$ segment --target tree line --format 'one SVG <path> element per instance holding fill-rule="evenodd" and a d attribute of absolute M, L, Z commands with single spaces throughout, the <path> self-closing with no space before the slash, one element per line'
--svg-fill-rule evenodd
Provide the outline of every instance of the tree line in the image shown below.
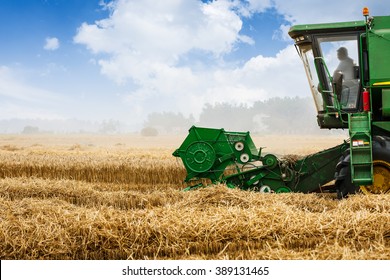
<path fill-rule="evenodd" d="M 192 125 L 214 128 L 223 128 L 229 131 L 247 131 L 258 134 L 316 134 L 321 132 L 317 124 L 315 107 L 311 98 L 291 97 L 276 97 L 261 101 L 257 101 L 251 106 L 240 104 L 219 103 L 215 104 L 205 104 L 197 121 L 192 115 L 186 117 L 181 113 L 166 112 L 149 114 L 144 124 L 144 132 L 152 132 L 156 135 L 160 133 L 180 133 L 187 132 Z"/>

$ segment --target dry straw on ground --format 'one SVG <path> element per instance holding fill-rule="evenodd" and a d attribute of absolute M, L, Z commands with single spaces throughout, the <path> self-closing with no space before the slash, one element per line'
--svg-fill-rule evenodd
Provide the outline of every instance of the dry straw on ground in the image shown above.
<path fill-rule="evenodd" d="M 55 179 L 71 179 L 92 182 L 123 183 L 142 183 L 153 184 L 176 183 L 180 184 L 185 176 L 185 170 L 177 160 L 174 160 L 170 154 L 168 159 L 166 154 L 159 155 L 159 149 L 153 152 L 136 149 L 128 149 L 124 151 L 72 151 L 38 150 L 34 151 L 28 150 L 16 152 L 17 151 L 0 151 L 0 178 L 13 177 L 37 177 Z"/>
<path fill-rule="evenodd" d="M 93 185 L 79 183 L 80 191 L 69 190 L 74 182 L 62 182 L 64 189 L 53 187 L 39 193 L 39 189 L 56 182 L 36 179 L 30 182 L 35 184 L 36 196 L 24 187 L 9 188 L 1 193 L 0 207 L 1 227 L 1 259 L 282 259 L 389 259 L 390 219 L 390 202 L 388 196 L 355 196 L 340 202 L 329 196 L 294 194 L 268 194 L 250 193 L 219 186 L 186 193 L 179 192 L 171 186 L 166 186 L 166 192 L 155 192 L 152 186 L 147 186 L 135 196 L 122 196 L 123 189 L 97 195 Z M 9 185 L 24 185 L 26 178 L 2 180 L 1 189 Z M 110 201 L 102 198 L 112 197 Z"/>
<path fill-rule="evenodd" d="M 69 149 L 72 145 L 60 148 L 50 147 L 43 145 L 17 145 L 0 150 L 2 177 L 0 181 L 0 259 L 7 259 L 390 259 L 390 197 L 385 195 L 366 196 L 357 194 L 339 202 L 332 194 L 263 194 L 230 189 L 223 185 L 182 193 L 183 168 L 171 155 L 172 149 L 152 149 L 130 148 L 124 145 L 116 145 L 113 149 L 85 146 Z"/>

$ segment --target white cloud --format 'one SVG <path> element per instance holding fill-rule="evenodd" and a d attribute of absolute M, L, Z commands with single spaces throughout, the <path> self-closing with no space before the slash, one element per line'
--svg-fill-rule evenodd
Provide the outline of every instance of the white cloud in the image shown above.
<path fill-rule="evenodd" d="M 304 71 L 294 47 L 290 46 L 281 51 L 274 57 L 265 57 L 260 55 L 252 58 L 241 67 L 234 69 L 223 69 L 215 72 L 214 79 L 211 83 L 215 86 L 210 90 L 212 92 L 211 96 L 218 96 L 217 101 L 229 101 L 233 103 L 245 103 L 249 105 L 258 100 L 263 100 L 275 96 L 306 96 L 307 88 Z"/>
<path fill-rule="evenodd" d="M 139 88 L 129 93 L 125 100 L 138 111 L 165 109 L 200 110 L 204 102 L 209 102 L 216 99 L 207 93 L 212 87 L 216 90 L 213 67 L 195 65 L 190 61 L 184 65 L 178 65 L 189 53 L 198 53 L 211 59 L 211 64 L 218 64 L 223 55 L 231 52 L 237 42 L 253 44 L 253 39 L 239 33 L 242 27 L 242 21 L 236 10 L 238 2 L 226 0 L 221 0 L 206 4 L 196 0 L 152 1 L 120 0 L 111 5 L 112 11 L 111 16 L 92 24 L 83 23 L 74 39 L 76 43 L 84 44 L 94 54 L 108 54 L 109 59 L 100 59 L 98 63 L 103 74 L 120 84 L 124 84 L 131 79 Z M 139 104 L 145 104 L 148 108 L 142 110 Z M 236 94 L 235 101 L 241 91 L 233 90 Z M 191 105 L 187 100 L 192 100 Z M 159 100 L 158 104 L 154 103 Z"/>
<path fill-rule="evenodd" d="M 27 82 L 24 81 L 21 74 L 9 67 L 5 66 L 0 66 L 0 97 L 2 100 L 2 104 L 0 104 L 0 119 L 13 118 L 60 118 L 60 115 L 56 113 L 53 107 L 61 103 L 59 95 L 50 91 L 37 87 L 32 86 Z"/>
<path fill-rule="evenodd" d="M 256 12 L 263 11 L 265 7 L 273 7 L 282 15 L 284 15 L 286 19 L 295 24 L 316 23 L 363 20 L 362 11 L 363 7 L 369 6 L 371 15 L 384 15 L 389 13 L 389 4 L 382 0 L 347 0 L 343 1 L 331 0 L 327 1 L 319 0 L 296 0 L 292 1 L 280 0 L 274 0 L 270 1 L 266 0 L 247 0 L 250 4 L 250 9 L 251 13 Z"/>
<path fill-rule="evenodd" d="M 101 64 L 106 74 L 114 69 L 107 65 L 125 58 L 129 63 L 126 68 L 128 72 L 124 75 L 130 76 L 140 69 L 131 69 L 135 66 L 138 68 L 141 64 L 158 62 L 173 65 L 184 55 L 192 50 L 198 50 L 206 52 L 218 57 L 229 52 L 237 41 L 249 41 L 251 40 L 238 34 L 242 26 L 242 22 L 240 18 L 231 8 L 233 4 L 227 0 L 223 0 L 204 5 L 199 1 L 178 0 L 174 1 L 148 1 L 120 0 L 115 2 L 114 9 L 110 17 L 92 24 L 83 23 L 74 39 L 76 43 L 84 44 L 94 53 L 107 53 L 112 55 L 112 59 Z"/>
<path fill-rule="evenodd" d="M 274 0 L 274 7 L 280 14 L 284 15 L 285 19 L 294 24 L 321 23 L 334 22 L 357 21 L 364 20 L 362 13 L 362 9 L 367 6 L 369 7 L 371 15 L 386 15 L 390 14 L 390 7 L 386 1 L 378 0 L 350 0 L 342 1 L 332 0 L 328 1 L 318 0 L 298 0 L 292 1 L 278 0 Z M 284 24 L 281 28 L 282 37 L 288 38 L 287 34 L 288 30 Z M 263 1 L 261 0 L 252 0 L 255 1 Z"/>
<path fill-rule="evenodd" d="M 171 60 L 173 57 L 169 53 L 179 54 L 188 50 L 189 40 L 193 40 L 188 31 L 193 28 L 194 21 L 192 18 L 197 18 L 200 13 L 200 4 L 193 1 L 186 3 L 178 3 L 174 5 L 172 0 L 167 3 L 152 1 L 130 1 L 118 0 L 113 7 L 114 11 L 110 17 L 92 24 L 85 23 L 79 28 L 78 33 L 75 38 L 75 42 L 84 44 L 95 53 L 103 52 L 104 53 L 116 54 L 126 52 L 136 57 L 137 55 L 150 56 L 154 54 L 155 58 Z"/>
<path fill-rule="evenodd" d="M 38 99 L 42 99 L 49 98 L 50 94 L 43 90 L 36 88 L 31 87 L 25 84 L 19 79 L 15 75 L 12 69 L 6 66 L 0 66 L 0 96 L 2 96 L 11 98 L 23 101 L 33 101 Z"/>
<path fill-rule="evenodd" d="M 127 80 L 132 80 L 138 88 L 126 94 L 125 100 L 136 118 L 142 119 L 147 112 L 165 110 L 180 111 L 187 115 L 191 113 L 198 115 L 205 103 L 227 102 L 251 105 L 253 102 L 274 96 L 305 95 L 303 90 L 291 91 L 291 87 L 284 86 L 292 83 L 291 79 L 306 87 L 303 69 L 300 74 L 296 68 L 301 66 L 294 48 L 289 48 L 270 58 L 259 56 L 251 59 L 241 67 L 232 68 L 219 59 L 232 50 L 237 42 L 253 43 L 253 39 L 239 33 L 242 27 L 241 14 L 264 10 L 270 7 L 270 1 L 251 1 L 242 7 L 238 1 L 219 0 L 205 5 L 198 1 L 179 0 L 165 2 L 120 0 L 113 5 L 111 16 L 94 24 L 83 23 L 74 39 L 76 43 L 84 44 L 95 54 L 108 54 L 109 59 L 100 59 L 98 63 L 102 73 L 118 83 L 125 84 Z M 180 59 L 190 53 L 200 51 L 215 57 L 210 65 L 195 65 L 192 61 L 188 61 L 183 65 L 179 65 Z"/>
<path fill-rule="evenodd" d="M 50 112 L 44 108 L 39 108 L 28 106 L 29 105 L 18 104 L 11 102 L 5 102 L 0 105 L 0 119 L 48 119 L 46 120 L 53 119 L 65 119 L 59 115 L 54 112 Z"/>
<path fill-rule="evenodd" d="M 243 24 L 242 17 L 249 17 L 254 13 L 263 12 L 272 7 L 292 23 L 311 23 L 353 20 L 362 19 L 361 8 L 365 5 L 363 0 L 338 1 L 304 0 L 293 1 L 271 0 L 257 0 L 237 1 L 221 0 L 208 3 L 192 0 L 153 1 L 119 0 L 110 4 L 111 13 L 109 17 L 93 24 L 83 23 L 74 38 L 74 42 L 85 45 L 92 53 L 97 54 L 97 63 L 101 69 L 101 73 L 125 87 L 127 81 L 132 81 L 138 88 L 128 90 L 124 98 L 135 118 L 143 119 L 146 113 L 153 111 L 180 111 L 185 114 L 198 114 L 205 103 L 227 102 L 251 105 L 254 101 L 276 96 L 310 96 L 309 90 L 303 68 L 295 49 L 292 44 L 272 57 L 256 56 L 243 63 L 241 67 L 225 64 L 222 58 L 236 47 L 238 42 L 253 44 L 253 39 L 240 33 Z M 274 38 L 290 40 L 287 34 L 289 28 L 288 24 L 282 24 L 280 31 L 275 31 Z M 382 1 L 373 1 L 372 12 L 386 6 Z M 207 63 L 200 59 L 190 60 L 193 53 L 207 59 Z"/>
<path fill-rule="evenodd" d="M 234 1 L 235 4 L 240 14 L 246 17 L 250 17 L 253 13 L 260 13 L 265 11 L 273 6 L 272 1 L 273 0 L 248 0 L 244 1 Z"/>
<path fill-rule="evenodd" d="M 309 90 L 303 68 L 294 47 L 290 46 L 278 53 L 276 57 L 268 57 L 260 56 L 254 57 L 248 61 L 241 67 L 231 68 L 205 69 L 200 73 L 193 70 L 189 67 L 171 67 L 164 65 L 155 66 L 155 75 L 142 80 L 143 84 L 134 92 L 127 95 L 126 101 L 132 111 L 137 113 L 136 117 L 142 119 L 146 113 L 153 111 L 179 111 L 186 115 L 192 113 L 197 118 L 205 103 L 213 103 L 228 102 L 232 104 L 244 104 L 251 106 L 255 101 L 277 96 L 309 96 Z"/>
<path fill-rule="evenodd" d="M 45 44 L 43 48 L 46 50 L 48 50 L 52 51 L 56 50 L 60 47 L 60 43 L 58 39 L 59 38 L 53 37 L 47 37 L 45 40 Z"/>

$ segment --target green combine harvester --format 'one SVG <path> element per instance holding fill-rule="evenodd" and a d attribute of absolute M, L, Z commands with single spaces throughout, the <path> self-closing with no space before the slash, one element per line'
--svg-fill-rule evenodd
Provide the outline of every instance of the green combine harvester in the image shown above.
<path fill-rule="evenodd" d="M 363 8 L 363 14 L 365 19 L 361 21 L 319 24 L 295 25 L 289 30 L 289 34 L 294 41 L 299 55 L 303 63 L 318 114 L 317 118 L 319 127 L 323 129 L 348 129 L 350 139 L 335 147 L 301 158 L 279 158 L 271 154 L 262 155 L 262 150 L 256 148 L 248 132 L 230 132 L 220 129 L 193 127 L 189 130 L 189 134 L 182 144 L 172 155 L 181 158 L 187 172 L 186 181 L 191 189 L 209 184 L 224 183 L 231 187 L 262 192 L 300 192 L 304 193 L 319 192 L 335 192 L 339 198 L 358 192 L 378 194 L 390 192 L 390 16 L 369 16 L 368 8 Z"/>

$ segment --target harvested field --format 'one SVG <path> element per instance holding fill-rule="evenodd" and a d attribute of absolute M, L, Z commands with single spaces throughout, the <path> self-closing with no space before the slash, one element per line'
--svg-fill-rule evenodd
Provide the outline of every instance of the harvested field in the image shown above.
<path fill-rule="evenodd" d="M 189 192 L 182 192 L 185 173 L 180 161 L 170 155 L 185 137 L 169 138 L 145 138 L 134 136 L 63 136 L 15 136 L 0 136 L 0 259 L 390 259 L 390 197 L 385 195 L 368 196 L 355 195 L 346 200 L 338 201 L 332 194 L 265 194 L 229 189 L 222 185 Z M 317 138 L 289 138 L 288 146 L 283 145 L 284 141 L 270 137 L 255 138 L 256 146 L 267 146 L 270 152 L 281 154 L 307 154 L 339 144 L 341 137 Z"/>

